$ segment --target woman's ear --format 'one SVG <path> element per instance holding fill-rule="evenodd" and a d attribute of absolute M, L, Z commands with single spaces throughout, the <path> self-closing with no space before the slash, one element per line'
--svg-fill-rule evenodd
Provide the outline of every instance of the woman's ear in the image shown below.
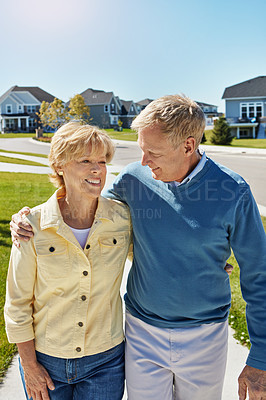
<path fill-rule="evenodd" d="M 56 172 L 59 176 L 63 176 L 63 172 L 62 168 L 59 167 L 55 167 Z"/>

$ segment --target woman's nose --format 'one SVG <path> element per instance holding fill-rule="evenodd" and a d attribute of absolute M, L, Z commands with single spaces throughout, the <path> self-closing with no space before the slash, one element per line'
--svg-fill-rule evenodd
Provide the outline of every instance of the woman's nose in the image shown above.
<path fill-rule="evenodd" d="M 95 173 L 101 172 L 100 171 L 101 169 L 99 164 L 98 163 L 94 163 L 92 164 L 91 165 L 91 171 Z"/>

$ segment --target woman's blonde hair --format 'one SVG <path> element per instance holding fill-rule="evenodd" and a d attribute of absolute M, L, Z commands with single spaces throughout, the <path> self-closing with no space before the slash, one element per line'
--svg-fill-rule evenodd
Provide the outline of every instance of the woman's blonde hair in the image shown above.
<path fill-rule="evenodd" d="M 105 152 L 107 162 L 110 162 L 114 155 L 115 147 L 112 141 L 106 133 L 95 126 L 87 125 L 83 125 L 78 122 L 74 121 L 62 125 L 55 133 L 52 139 L 49 157 L 49 164 L 53 172 L 50 176 L 51 181 L 55 187 L 60 188 L 65 187 L 63 176 L 59 175 L 57 171 L 58 169 L 74 159 L 82 157 L 88 146 L 90 146 L 91 154 L 97 154 L 102 151 Z"/>
<path fill-rule="evenodd" d="M 162 134 L 167 135 L 169 141 L 173 146 L 175 148 L 189 137 L 195 137 L 196 147 L 200 144 L 205 127 L 205 116 L 198 104 L 189 98 L 183 95 L 168 95 L 170 96 L 165 96 L 151 102 L 132 122 L 131 128 L 137 132 L 153 125 L 159 124 Z"/>

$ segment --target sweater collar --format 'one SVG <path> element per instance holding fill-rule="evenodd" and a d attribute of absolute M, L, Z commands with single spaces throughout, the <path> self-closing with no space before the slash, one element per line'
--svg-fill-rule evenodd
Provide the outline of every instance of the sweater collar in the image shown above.
<path fill-rule="evenodd" d="M 207 160 L 206 154 L 205 151 L 202 155 L 200 160 L 196 166 L 191 172 L 189 175 L 184 178 L 182 182 L 180 182 L 174 181 L 168 183 L 172 186 L 173 186 L 177 187 L 181 185 L 185 184 L 192 180 L 204 167 Z"/>

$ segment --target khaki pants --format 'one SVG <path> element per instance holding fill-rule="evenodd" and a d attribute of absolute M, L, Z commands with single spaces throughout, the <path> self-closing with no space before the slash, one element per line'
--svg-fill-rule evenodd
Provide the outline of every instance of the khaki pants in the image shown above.
<path fill-rule="evenodd" d="M 185 328 L 168 329 L 155 327 L 127 313 L 126 318 L 126 380 L 128 400 L 221 400 L 227 355 L 228 333 L 228 322 L 207 324 Z"/>

